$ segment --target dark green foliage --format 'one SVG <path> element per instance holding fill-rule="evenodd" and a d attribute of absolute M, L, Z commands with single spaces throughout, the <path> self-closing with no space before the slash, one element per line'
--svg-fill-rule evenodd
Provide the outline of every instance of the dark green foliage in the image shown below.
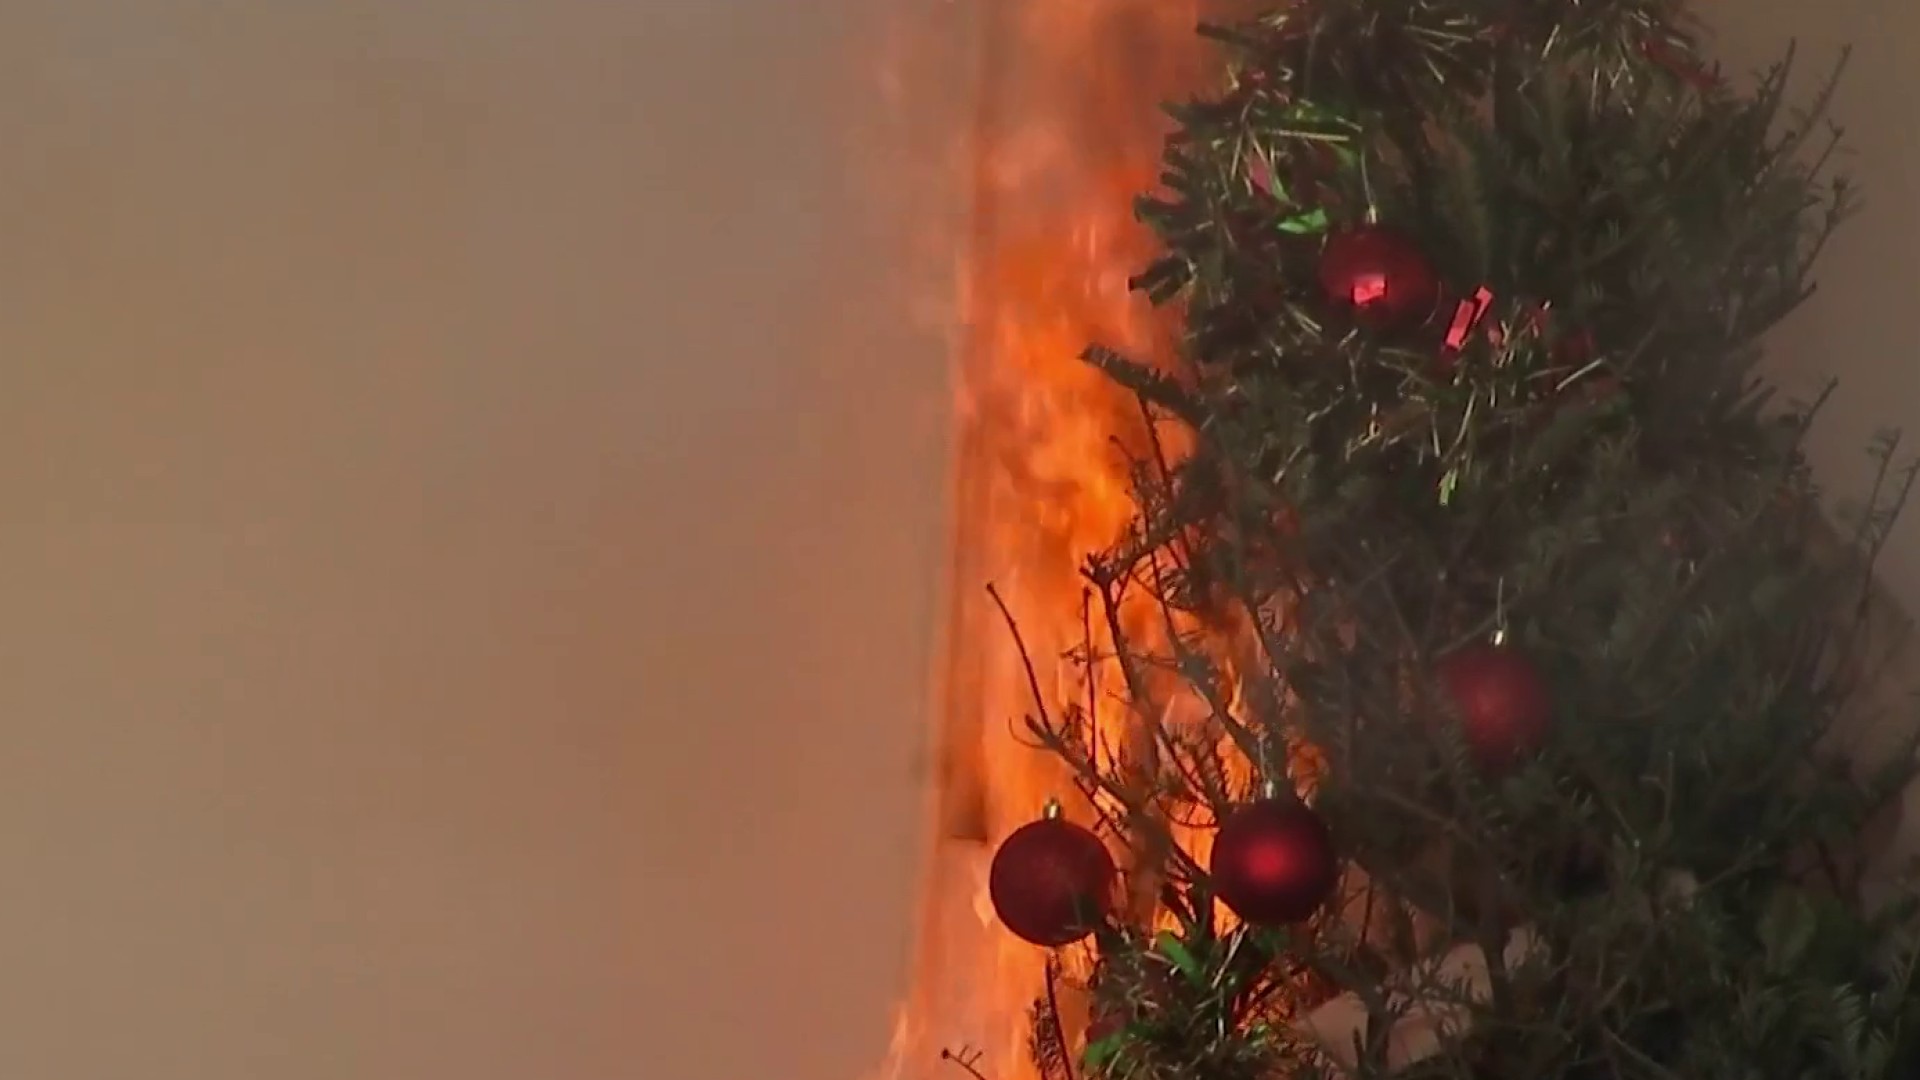
<path fill-rule="evenodd" d="M 1229 716 L 1217 656 L 1183 639 L 1157 647 L 1121 639 L 1135 670 L 1172 672 L 1215 706 L 1212 733 L 1165 733 L 1144 788 L 1134 761 L 1088 781 L 1128 795 L 1117 814 L 1144 846 L 1246 794 L 1218 781 L 1221 744 L 1258 756 L 1301 736 L 1326 757 L 1315 801 L 1391 916 L 1339 916 L 1289 934 L 1216 929 L 1197 868 L 1175 857 L 1160 868 L 1183 930 L 1107 934 L 1096 998 L 1130 1022 L 1097 1040 L 1081 1066 L 1115 1078 L 1206 1080 L 1317 1075 L 1275 1002 L 1350 990 L 1390 1020 L 1383 981 L 1449 942 L 1501 943 L 1512 926 L 1533 926 L 1545 948 L 1532 962 L 1497 972 L 1468 1037 L 1394 1075 L 1379 1044 L 1366 1048 L 1358 1075 L 1446 1078 L 1889 1078 L 1920 1075 L 1907 907 L 1864 913 L 1853 874 L 1827 872 L 1912 771 L 1905 756 L 1867 783 L 1823 760 L 1824 738 L 1845 704 L 1855 616 L 1884 519 L 1847 541 L 1828 541 L 1799 447 L 1814 408 L 1772 402 L 1751 374 L 1761 336 L 1809 294 L 1808 264 L 1851 203 L 1847 186 L 1828 177 L 1819 115 L 1789 116 L 1785 63 L 1741 93 L 1708 76 L 1674 0 L 1305 0 L 1241 25 L 1211 28 L 1233 72 L 1221 93 L 1176 107 L 1163 187 L 1139 202 L 1166 253 L 1136 283 L 1183 313 L 1185 354 L 1175 366 L 1088 353 L 1159 416 L 1199 433 L 1194 457 L 1171 471 L 1143 464 L 1139 531 L 1089 572 L 1107 604 L 1137 590 L 1211 627 L 1224 606 L 1257 616 L 1266 658 Z M 1373 218 L 1416 237 L 1455 299 L 1486 287 L 1494 302 L 1457 356 L 1442 349 L 1443 310 L 1429 327 L 1378 333 L 1354 324 L 1320 293 L 1316 261 L 1326 233 Z M 1558 708 L 1547 752 L 1512 775 L 1489 776 L 1467 763 L 1426 675 L 1437 656 L 1497 633 L 1526 651 L 1550 678 Z M 1143 675 L 1130 687 L 1145 717 L 1170 689 Z M 1408 910 L 1440 930 L 1416 934 Z"/>

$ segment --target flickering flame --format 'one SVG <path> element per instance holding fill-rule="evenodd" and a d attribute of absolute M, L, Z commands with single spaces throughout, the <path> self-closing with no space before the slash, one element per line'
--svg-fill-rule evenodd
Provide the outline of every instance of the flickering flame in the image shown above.
<path fill-rule="evenodd" d="M 998 927 L 985 894 L 986 868 L 995 843 L 1037 815 L 1048 797 L 1073 795 L 1059 762 L 1018 742 L 1015 724 L 1034 708 L 1026 669 L 984 586 L 991 582 L 1014 615 L 1048 705 L 1090 701 L 1080 671 L 1060 657 L 1084 639 L 1082 560 L 1114 541 L 1135 512 L 1125 464 L 1115 441 L 1139 443 L 1139 405 L 1078 357 L 1094 341 L 1144 359 L 1164 355 L 1169 327 L 1127 285 L 1153 254 L 1153 240 L 1132 216 L 1132 200 L 1155 186 L 1167 122 L 1160 106 L 1192 92 L 1204 70 L 1202 45 L 1193 33 L 1203 0 L 978 0 L 983 28 L 981 106 L 963 156 L 974 206 L 958 274 L 958 316 L 965 330 L 958 359 L 953 589 L 943 679 L 939 827 L 925 889 L 916 966 L 886 1072 L 888 1080 L 968 1080 L 942 1052 L 978 1054 L 966 1064 L 988 1080 L 1030 1080 L 1027 1010 L 1044 985 L 1045 954 Z M 1141 724 L 1117 703 L 1117 674 L 1092 698 L 1103 740 L 1120 746 Z M 1126 612 L 1129 632 L 1151 637 L 1162 615 L 1156 610 Z"/>

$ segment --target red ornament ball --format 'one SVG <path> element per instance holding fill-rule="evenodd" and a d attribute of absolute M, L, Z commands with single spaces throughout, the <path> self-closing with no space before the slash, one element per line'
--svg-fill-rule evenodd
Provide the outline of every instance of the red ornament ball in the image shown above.
<path fill-rule="evenodd" d="M 1319 280 L 1329 300 L 1353 312 L 1362 323 L 1378 328 L 1406 327 L 1429 320 L 1440 305 L 1441 291 L 1436 271 L 1417 244 L 1400 232 L 1370 223 L 1330 234 L 1325 243 L 1319 266 Z"/>
<path fill-rule="evenodd" d="M 1532 662 L 1520 651 L 1507 646 L 1481 645 L 1460 650 L 1440 660 L 1436 672 L 1442 692 L 1452 708 L 1470 753 L 1482 767 L 1494 770 L 1508 769 L 1538 752 L 1545 740 L 1552 722 L 1553 702 L 1546 682 Z"/>
<path fill-rule="evenodd" d="M 1020 827 L 1006 838 L 995 853 L 989 872 L 989 897 L 999 919 L 1013 934 L 1035 945 L 1052 948 L 1071 944 L 1091 934 L 1111 912 L 1116 867 L 1104 843 L 1089 829 L 1052 815 Z"/>
<path fill-rule="evenodd" d="M 1209 872 L 1214 893 L 1237 916 L 1250 924 L 1271 926 L 1302 922 L 1314 913 L 1332 893 L 1339 879 L 1339 865 L 1331 835 L 1321 816 L 1295 798 L 1276 797 L 1259 800 L 1236 809 L 1222 821 L 1212 851 Z"/>

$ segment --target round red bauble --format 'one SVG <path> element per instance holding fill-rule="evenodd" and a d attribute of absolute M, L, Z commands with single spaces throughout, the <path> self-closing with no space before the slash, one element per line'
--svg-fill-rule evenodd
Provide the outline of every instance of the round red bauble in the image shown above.
<path fill-rule="evenodd" d="M 1104 843 L 1089 829 L 1052 815 L 1022 826 L 1007 837 L 995 853 L 989 872 L 989 896 L 997 916 L 1010 932 L 1035 945 L 1058 948 L 1090 935 L 1111 911 L 1116 868 Z"/>
<path fill-rule="evenodd" d="M 1325 242 L 1319 265 L 1319 280 L 1329 300 L 1352 311 L 1360 321 L 1376 328 L 1407 327 L 1430 319 L 1440 304 L 1441 292 L 1437 272 L 1416 243 L 1400 232 L 1375 224 L 1368 224 L 1332 233 Z"/>
<path fill-rule="evenodd" d="M 1546 739 L 1553 713 L 1551 694 L 1543 677 L 1524 653 L 1507 646 L 1483 645 L 1467 647 L 1442 659 L 1436 668 L 1440 688 L 1451 706 L 1469 750 L 1480 766 L 1496 770 L 1509 768 L 1537 752 Z"/>
<path fill-rule="evenodd" d="M 1251 924 L 1269 926 L 1301 922 L 1313 914 L 1331 895 L 1339 878 L 1339 866 L 1331 835 L 1321 816 L 1295 798 L 1277 797 L 1259 800 L 1236 809 L 1222 821 L 1212 852 L 1209 873 L 1214 893 L 1236 916 Z"/>

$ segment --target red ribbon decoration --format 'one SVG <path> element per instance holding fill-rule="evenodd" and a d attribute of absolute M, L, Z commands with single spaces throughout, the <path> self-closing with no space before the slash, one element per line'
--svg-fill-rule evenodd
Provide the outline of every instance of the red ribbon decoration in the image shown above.
<path fill-rule="evenodd" d="M 1640 52 L 1650 60 L 1701 92 L 1713 90 L 1721 84 L 1720 74 L 1693 61 L 1667 42 L 1646 38 L 1640 45 Z"/>
<path fill-rule="evenodd" d="M 1484 317 L 1492 303 L 1493 295 L 1487 287 L 1481 285 L 1470 298 L 1460 301 L 1457 305 L 1445 338 L 1445 349 L 1449 354 L 1457 353 L 1463 349 L 1473 330 Z"/>
<path fill-rule="evenodd" d="M 1249 181 L 1254 190 L 1263 195 L 1271 196 L 1273 192 L 1274 178 L 1271 163 L 1263 154 L 1249 152 L 1246 164 Z"/>

